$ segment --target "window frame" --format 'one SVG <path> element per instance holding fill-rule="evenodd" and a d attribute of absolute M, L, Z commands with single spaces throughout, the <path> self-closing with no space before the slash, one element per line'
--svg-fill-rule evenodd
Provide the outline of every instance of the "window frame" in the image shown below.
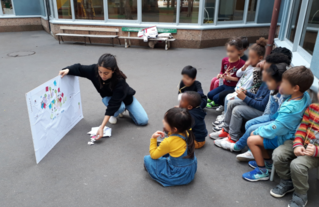
<path fill-rule="evenodd" d="M 11 0 L 12 7 L 13 13 L 14 14 L 4 14 L 2 10 L 2 5 L 0 0 L 0 16 L 3 17 L 13 17 L 17 15 L 15 15 L 14 0 Z"/>

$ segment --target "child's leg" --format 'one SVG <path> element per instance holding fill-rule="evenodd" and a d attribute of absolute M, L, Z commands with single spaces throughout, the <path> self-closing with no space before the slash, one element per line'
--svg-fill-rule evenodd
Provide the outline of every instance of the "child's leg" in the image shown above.
<path fill-rule="evenodd" d="M 296 158 L 296 157 L 293 152 L 293 142 L 292 140 L 288 140 L 284 142 L 284 144 L 275 149 L 273 153 L 272 157 L 276 171 L 279 177 L 284 180 L 289 180 L 291 179 L 290 166 L 291 161 Z"/>
<path fill-rule="evenodd" d="M 233 110 L 236 106 L 242 105 L 246 105 L 243 101 L 239 100 L 234 100 L 230 102 L 228 102 L 227 108 L 227 112 L 225 113 L 224 122 L 224 127 L 223 127 L 226 132 L 230 131 L 229 130 L 229 126 L 231 121 Z"/>
<path fill-rule="evenodd" d="M 264 139 L 258 135 L 254 135 L 249 137 L 247 143 L 250 149 L 254 156 L 256 162 L 259 167 L 265 167 L 264 160 L 265 159 L 271 159 L 268 153 L 264 147 Z"/>
<path fill-rule="evenodd" d="M 220 93 L 221 92 L 225 90 L 225 86 L 223 85 L 221 86 L 220 86 L 214 89 L 207 94 L 207 96 L 210 100 L 214 100 L 214 97 Z"/>
<path fill-rule="evenodd" d="M 223 105 L 225 100 L 226 100 L 226 96 L 231 93 L 234 92 L 234 89 L 227 90 L 227 89 L 219 93 L 219 100 L 220 104 L 218 105 Z"/>
<path fill-rule="evenodd" d="M 210 87 L 210 91 L 218 87 L 219 86 L 219 79 L 218 81 L 217 77 L 214 77 L 211 82 Z M 217 82 L 218 84 L 218 85 L 216 84 Z"/>

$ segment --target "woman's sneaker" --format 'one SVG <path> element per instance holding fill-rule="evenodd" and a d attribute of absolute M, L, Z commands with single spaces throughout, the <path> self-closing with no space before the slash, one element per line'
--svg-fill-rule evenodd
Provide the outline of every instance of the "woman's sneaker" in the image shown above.
<path fill-rule="evenodd" d="M 288 207 L 305 207 L 307 203 L 308 199 L 307 198 L 307 194 L 305 195 L 299 195 L 295 193 L 294 192 L 290 205 L 289 203 Z"/>
<path fill-rule="evenodd" d="M 113 124 L 113 125 L 117 123 L 117 118 L 113 116 L 111 116 L 109 120 L 109 123 Z"/>
<path fill-rule="evenodd" d="M 257 167 L 253 171 L 245 173 L 242 175 L 243 179 L 247 180 L 248 181 L 254 182 L 262 180 L 269 180 L 270 177 L 269 172 L 266 168 L 266 171 L 264 172 Z"/>
<path fill-rule="evenodd" d="M 220 105 L 216 110 L 216 111 L 220 112 L 224 110 L 224 106 Z"/>
<path fill-rule="evenodd" d="M 284 196 L 288 193 L 293 192 L 294 190 L 293 182 L 288 180 L 283 180 L 281 179 L 279 184 L 274 188 L 271 191 L 270 189 L 270 193 L 273 197 L 280 198 Z"/>
<path fill-rule="evenodd" d="M 254 160 L 254 157 L 251 151 L 249 149 L 247 152 L 237 155 L 236 157 L 238 161 L 249 161 Z"/>
<path fill-rule="evenodd" d="M 257 163 L 255 162 L 257 161 L 249 161 L 248 164 L 250 167 L 254 169 L 258 167 Z M 272 163 L 271 165 L 266 162 L 264 162 L 266 168 L 270 173 L 272 170 Z"/>

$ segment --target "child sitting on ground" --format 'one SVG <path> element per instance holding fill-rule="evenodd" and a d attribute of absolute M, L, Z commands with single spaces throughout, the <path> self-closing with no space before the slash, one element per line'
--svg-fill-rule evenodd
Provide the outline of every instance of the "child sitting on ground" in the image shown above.
<path fill-rule="evenodd" d="M 201 98 L 201 105 L 200 103 L 201 108 L 205 108 L 205 107 L 207 103 L 207 99 L 206 94 L 205 96 L 200 82 L 196 80 L 197 71 L 196 68 L 193 67 L 189 65 L 189 66 L 184 67 L 181 73 L 182 75 L 182 79 L 179 85 L 178 97 L 178 101 L 182 100 L 181 99 L 181 94 L 187 91 L 194 91 L 200 94 Z"/>
<path fill-rule="evenodd" d="M 284 98 L 278 91 L 282 79 L 282 75 L 286 70 L 287 66 L 290 65 L 290 61 L 286 55 L 279 53 L 269 55 L 266 59 L 266 63 L 264 64 L 263 77 L 267 85 L 269 90 L 271 90 L 270 94 L 270 98 L 267 104 L 267 106 L 262 116 L 253 119 L 248 121 L 245 126 L 246 130 L 245 134 L 239 138 L 239 140 L 235 143 L 225 142 L 221 143 L 221 148 L 228 150 L 238 152 L 245 148 L 247 145 L 247 140 L 251 133 L 260 126 L 264 125 L 271 121 L 274 121 L 273 116 L 277 111 L 284 100 Z M 246 157 L 249 161 L 252 158 L 246 156 L 246 152 L 241 155 L 236 156 L 241 161 L 245 161 Z"/>
<path fill-rule="evenodd" d="M 269 172 L 272 168 L 272 161 L 267 151 L 268 150 L 275 149 L 286 141 L 294 138 L 294 135 L 297 128 L 307 107 L 310 105 L 311 101 L 309 94 L 305 91 L 309 89 L 313 82 L 314 77 L 310 69 L 303 66 L 297 66 L 299 67 L 294 67 L 286 71 L 283 75 L 279 91 L 283 95 L 290 95 L 283 103 L 278 111 L 274 116 L 276 120 L 266 125 L 261 126 L 254 131 L 248 139 L 247 143 L 256 161 L 250 161 L 249 166 L 255 169 L 254 170 L 243 174 L 243 178 L 248 181 L 269 180 Z"/>
<path fill-rule="evenodd" d="M 247 37 L 241 37 L 240 40 L 241 38 L 243 48 L 240 52 L 240 57 L 243 61 L 247 61 L 248 59 L 247 54 L 246 56 L 245 51 L 248 49 L 249 45 L 249 41 Z M 215 77 L 214 77 L 211 82 L 210 88 L 210 92 L 211 91 L 219 86 L 219 78 Z"/>
<path fill-rule="evenodd" d="M 195 149 L 202 148 L 205 144 L 205 139 L 208 133 L 206 127 L 205 120 L 206 112 L 200 107 L 201 99 L 200 95 L 196 92 L 190 91 L 188 91 L 184 93 L 183 92 L 179 106 L 180 108 L 184 108 L 188 110 L 188 111 L 191 115 L 194 121 L 193 125 L 192 126 L 192 131 L 194 134 L 195 138 L 194 142 L 195 146 Z"/>
<path fill-rule="evenodd" d="M 215 108 L 219 106 L 220 105 L 222 105 L 224 100 L 219 99 L 219 94 L 224 91 L 229 91 L 228 93 L 234 92 L 234 89 L 239 79 L 236 75 L 237 70 L 241 68 L 245 63 L 240 57 L 243 46 L 242 42 L 240 38 L 233 38 L 226 43 L 227 55 L 227 57 L 223 58 L 222 63 L 221 71 L 220 72 L 217 76 L 216 78 L 223 82 L 221 86 L 219 83 L 219 86 L 208 93 L 208 103 L 206 107 L 209 108 Z"/>
<path fill-rule="evenodd" d="M 164 130 L 168 135 L 169 137 L 165 138 L 157 148 L 157 138 L 165 137 L 165 133 L 161 131 L 158 131 L 153 134 L 150 143 L 150 150 L 149 148 L 150 155 L 144 157 L 144 165 L 146 170 L 154 180 L 164 186 L 169 186 L 184 185 L 190 183 L 194 178 L 197 168 L 197 160 L 195 155 L 194 136 L 193 132 L 190 130 L 192 126 L 193 120 L 190 114 L 186 109 L 178 108 L 172 108 L 166 112 L 163 122 Z M 168 153 L 168 157 L 162 157 Z"/>
<path fill-rule="evenodd" d="M 277 198 L 281 198 L 287 193 L 295 191 L 292 197 L 292 200 L 289 206 L 292 207 L 304 207 L 307 203 L 307 191 L 309 190 L 308 175 L 310 169 L 319 167 L 319 138 L 318 134 L 319 128 L 319 104 L 315 103 L 310 105 L 305 112 L 301 123 L 295 135 L 295 139 L 286 141 L 274 151 L 273 156 L 274 165 L 277 173 L 281 179 L 279 184 L 269 192 L 271 195 Z M 319 99 L 319 92 L 318 97 Z"/>

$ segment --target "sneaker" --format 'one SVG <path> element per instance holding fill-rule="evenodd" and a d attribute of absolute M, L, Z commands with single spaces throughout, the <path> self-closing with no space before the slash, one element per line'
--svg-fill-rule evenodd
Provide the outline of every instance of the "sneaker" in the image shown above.
<path fill-rule="evenodd" d="M 257 163 L 255 162 L 257 161 L 249 161 L 248 164 L 250 167 L 254 169 L 258 167 Z M 266 169 L 270 172 L 272 171 L 272 164 L 270 165 L 266 163 L 268 162 L 264 162 L 265 164 Z"/>
<path fill-rule="evenodd" d="M 223 123 L 217 126 L 212 127 L 212 130 L 215 131 L 219 131 L 223 129 L 224 125 Z"/>
<path fill-rule="evenodd" d="M 119 116 L 120 118 L 124 117 L 124 112 L 122 113 L 120 113 Z"/>
<path fill-rule="evenodd" d="M 206 108 L 213 109 L 218 107 L 219 105 L 214 103 L 214 101 L 210 102 L 212 103 L 207 103 Z"/>
<path fill-rule="evenodd" d="M 218 115 L 216 119 L 216 121 L 223 121 L 225 116 L 223 113 L 222 115 Z"/>
<path fill-rule="evenodd" d="M 220 105 L 216 110 L 216 111 L 220 112 L 224 110 L 224 106 Z"/>
<path fill-rule="evenodd" d="M 251 151 L 249 149 L 247 152 L 237 155 L 236 157 L 238 161 L 249 161 L 254 160 L 254 157 Z"/>
<path fill-rule="evenodd" d="M 305 207 L 307 203 L 308 199 L 307 198 L 307 194 L 305 195 L 299 195 L 295 193 L 294 192 L 291 203 L 287 206 L 290 207 Z"/>
<path fill-rule="evenodd" d="M 214 102 L 208 98 L 207 99 L 207 103 L 209 103 Z"/>
<path fill-rule="evenodd" d="M 113 125 L 117 123 L 117 118 L 113 116 L 111 116 L 109 120 L 109 123 L 113 124 Z"/>
<path fill-rule="evenodd" d="M 247 180 L 248 181 L 254 182 L 262 180 L 269 180 L 270 177 L 269 172 L 267 169 L 265 173 L 263 172 L 258 168 L 258 167 L 253 170 L 253 171 L 245 173 L 242 175 L 243 179 Z"/>
<path fill-rule="evenodd" d="M 216 140 L 214 139 L 219 139 L 224 138 L 228 136 L 228 133 L 223 130 L 225 129 L 222 129 L 222 130 L 210 133 L 209 137 L 211 137 L 209 138 Z"/>
<path fill-rule="evenodd" d="M 214 143 L 217 147 L 221 147 L 221 143 L 226 141 L 228 138 L 229 137 L 225 137 L 225 138 L 215 140 Z"/>
<path fill-rule="evenodd" d="M 230 139 L 229 135 L 228 138 L 226 141 L 222 142 L 220 147 L 226 150 L 230 150 L 232 152 L 238 152 L 241 150 L 236 150 L 234 149 L 235 143 L 234 141 Z"/>
<path fill-rule="evenodd" d="M 270 193 L 273 197 L 280 198 L 286 195 L 286 194 L 294 191 L 294 187 L 292 181 L 284 180 L 281 179 L 279 184 L 274 188 L 271 191 L 270 189 Z"/>
<path fill-rule="evenodd" d="M 211 124 L 214 126 L 217 126 L 223 123 L 223 121 L 219 121 L 217 120 Z"/>

